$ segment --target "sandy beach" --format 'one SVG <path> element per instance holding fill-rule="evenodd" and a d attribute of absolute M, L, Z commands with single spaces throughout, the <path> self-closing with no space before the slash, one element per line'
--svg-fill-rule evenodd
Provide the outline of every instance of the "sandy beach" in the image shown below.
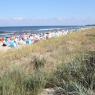
<path fill-rule="evenodd" d="M 42 40 L 45 40 L 58 37 L 67 35 L 68 33 L 68 31 L 61 30 L 63 31 L 51 32 L 44 33 L 42 34 L 43 33 L 39 34 L 31 34 L 27 33 L 29 34 L 24 33 L 21 35 L 15 35 L 8 37 L 1 37 L 0 40 L 0 51 L 6 52 L 6 51 L 15 48 L 13 49 L 18 48 L 19 48 L 26 45 L 32 45 Z"/>

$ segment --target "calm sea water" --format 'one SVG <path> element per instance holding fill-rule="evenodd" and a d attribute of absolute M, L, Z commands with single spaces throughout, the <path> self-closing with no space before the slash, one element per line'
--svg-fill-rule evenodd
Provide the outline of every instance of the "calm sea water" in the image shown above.
<path fill-rule="evenodd" d="M 65 30 L 78 29 L 84 27 L 82 26 L 17 26 L 13 27 L 0 27 L 0 36 L 4 36 L 13 35 L 14 33 L 18 33 L 19 34 L 28 32 L 29 33 L 41 33 L 51 31 Z"/>

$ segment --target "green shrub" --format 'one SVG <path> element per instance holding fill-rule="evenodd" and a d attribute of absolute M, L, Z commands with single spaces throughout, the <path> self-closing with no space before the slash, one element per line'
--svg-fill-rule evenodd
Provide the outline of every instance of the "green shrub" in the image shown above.
<path fill-rule="evenodd" d="M 44 66 L 46 62 L 47 61 L 43 58 L 34 57 L 33 61 L 32 62 L 34 66 L 35 69 L 37 70 L 44 67 Z"/>
<path fill-rule="evenodd" d="M 55 90 L 54 95 L 87 95 L 87 89 L 86 89 L 82 86 L 76 83 L 77 82 L 73 82 L 71 83 L 62 85 L 64 86 L 62 87 L 56 87 Z"/>
<path fill-rule="evenodd" d="M 0 78 L 0 95 L 36 95 L 45 87 L 47 79 L 47 77 L 44 71 L 42 70 L 38 70 L 33 73 L 34 74 L 29 75 L 24 73 L 22 69 L 17 66 L 16 67 L 12 67 L 12 70 L 10 70 Z"/>
<path fill-rule="evenodd" d="M 75 57 L 77 58 L 70 63 L 65 63 L 65 64 L 63 63 L 59 66 L 58 67 L 56 71 L 55 71 L 53 76 L 49 79 L 49 82 L 53 83 L 51 84 L 58 86 L 56 87 L 61 87 L 66 91 L 70 93 L 76 92 L 79 94 L 70 94 L 73 95 L 87 95 L 88 92 L 87 91 L 88 89 L 93 90 L 95 90 L 95 52 L 89 52 L 89 53 L 82 55 L 79 57 Z M 88 95 L 90 95 L 89 93 Z"/>
<path fill-rule="evenodd" d="M 0 79 L 0 95 L 25 95 L 22 93 L 25 93 L 24 90 L 22 83 L 22 81 L 24 78 L 24 74 L 22 70 L 21 69 L 21 68 L 16 67 L 14 68 L 13 66 L 13 69 L 7 72 L 5 72 L 7 73 L 3 75 Z"/>
<path fill-rule="evenodd" d="M 35 73 L 31 75 L 30 75 L 25 78 L 23 84 L 24 82 L 25 89 L 28 94 L 30 93 L 31 94 L 32 92 L 32 95 L 37 95 L 39 91 L 40 92 L 42 89 L 43 88 L 44 88 L 46 84 L 46 78 L 47 80 L 45 73 L 41 71 L 35 71 Z"/>

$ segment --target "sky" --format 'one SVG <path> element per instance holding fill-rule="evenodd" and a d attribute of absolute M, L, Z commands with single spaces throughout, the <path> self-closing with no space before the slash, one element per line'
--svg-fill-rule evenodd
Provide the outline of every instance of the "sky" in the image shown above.
<path fill-rule="evenodd" d="M 1 0 L 0 3 L 0 26 L 22 26 L 24 25 L 29 26 L 34 25 L 32 26 L 39 25 L 71 25 L 78 25 L 91 24 L 95 24 L 95 0 Z"/>

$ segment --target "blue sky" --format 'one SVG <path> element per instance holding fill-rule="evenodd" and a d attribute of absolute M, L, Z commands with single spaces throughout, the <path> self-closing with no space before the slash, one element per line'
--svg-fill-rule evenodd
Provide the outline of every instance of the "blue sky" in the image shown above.
<path fill-rule="evenodd" d="M 4 26 L 25 25 L 75 25 L 90 24 L 94 24 L 95 22 L 95 0 L 1 0 L 0 3 L 0 26 Z"/>

